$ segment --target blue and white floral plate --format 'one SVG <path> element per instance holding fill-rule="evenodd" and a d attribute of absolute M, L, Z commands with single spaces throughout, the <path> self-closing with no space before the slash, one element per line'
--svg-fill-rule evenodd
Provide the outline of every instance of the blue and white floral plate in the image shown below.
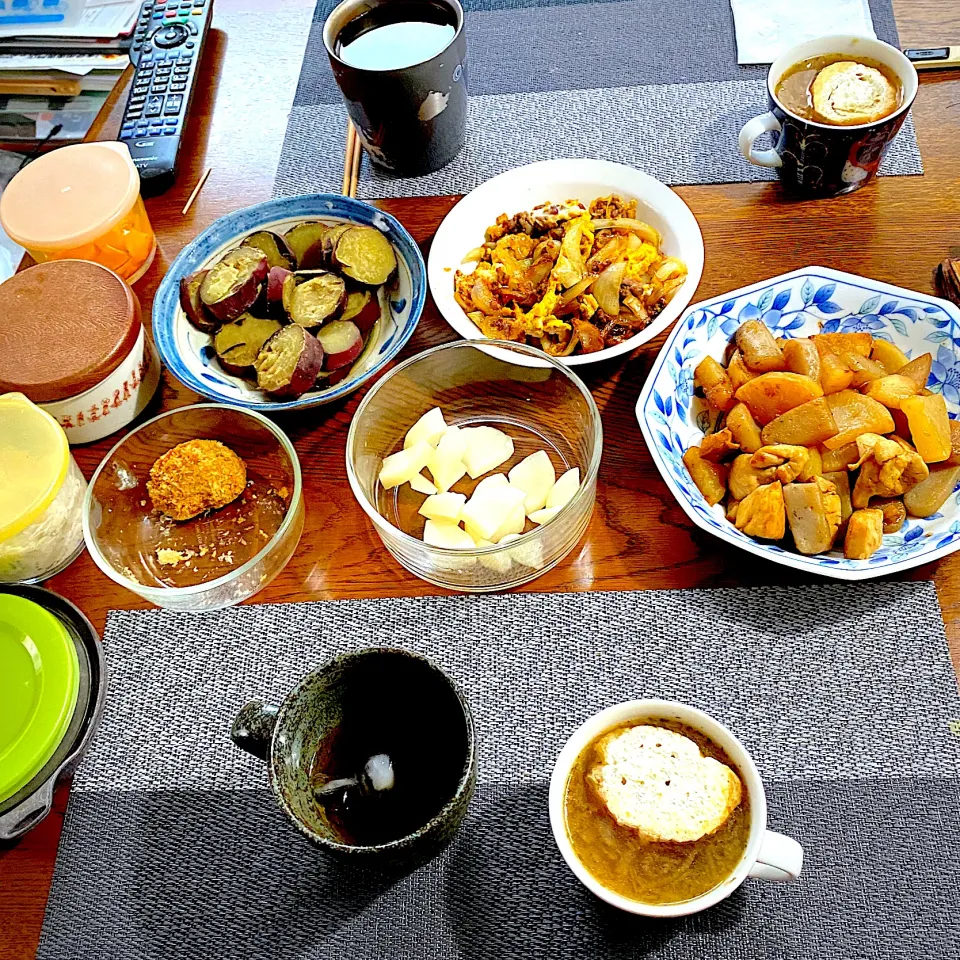
<path fill-rule="evenodd" d="M 947 301 L 828 268 L 808 267 L 690 306 L 680 319 L 657 357 L 637 403 L 637 417 L 651 454 L 668 486 L 690 519 L 703 529 L 740 548 L 783 565 L 841 579 L 858 580 L 889 574 L 935 560 L 960 548 L 960 495 L 955 491 L 939 513 L 925 520 L 910 517 L 898 534 L 884 536 L 881 548 L 867 561 L 846 560 L 840 551 L 809 557 L 746 536 L 725 519 L 722 506 L 709 507 L 682 463 L 682 454 L 689 446 L 699 443 L 709 419 L 705 403 L 693 395 L 694 368 L 707 353 L 720 361 L 740 322 L 761 319 L 780 337 L 805 337 L 815 333 L 868 331 L 875 337 L 892 341 L 911 358 L 930 351 L 934 357 L 928 388 L 943 395 L 951 418 L 960 418 L 960 310 Z"/>
<path fill-rule="evenodd" d="M 412 237 L 395 218 L 365 203 L 338 195 L 315 194 L 271 200 L 222 216 L 186 246 L 172 263 L 157 292 L 153 308 L 153 335 L 162 361 L 184 385 L 208 398 L 264 412 L 303 409 L 317 406 L 346 396 L 383 369 L 410 338 L 420 317 L 426 298 L 426 269 L 420 252 Z M 294 400 L 274 401 L 256 389 L 254 384 L 224 371 L 219 365 L 209 336 L 192 327 L 179 304 L 179 279 L 209 265 L 246 236 L 258 230 L 267 229 L 283 233 L 297 223 L 309 219 L 337 222 L 349 222 L 375 226 L 391 241 L 399 261 L 396 285 L 380 294 L 384 307 L 376 345 L 365 353 L 346 379 L 331 388 L 309 392 Z"/>

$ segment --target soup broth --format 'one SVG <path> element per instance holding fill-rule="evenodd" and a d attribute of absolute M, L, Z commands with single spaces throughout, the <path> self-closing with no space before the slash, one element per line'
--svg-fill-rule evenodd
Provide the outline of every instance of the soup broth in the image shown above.
<path fill-rule="evenodd" d="M 698 897 L 716 887 L 732 874 L 746 850 L 750 831 L 750 801 L 744 784 L 741 802 L 716 832 L 690 843 L 652 842 L 639 838 L 634 830 L 617 823 L 588 782 L 588 772 L 600 760 L 596 743 L 611 732 L 606 730 L 582 751 L 572 769 L 566 787 L 564 808 L 567 833 L 578 858 L 599 883 L 609 890 L 628 898 L 650 904 L 678 903 Z M 738 769 L 720 748 L 699 731 L 677 721 L 654 718 L 632 721 L 613 729 L 620 730 L 646 724 L 665 728 L 687 737 L 698 745 L 702 755 L 712 757 L 729 766 L 744 781 Z"/>
<path fill-rule="evenodd" d="M 903 103 L 903 88 L 899 76 L 887 65 L 871 59 L 847 54 L 828 54 L 804 60 L 792 66 L 781 76 L 775 87 L 775 96 L 789 112 L 805 120 L 822 123 L 830 123 L 815 110 L 812 89 L 814 81 L 821 70 L 832 64 L 844 61 L 853 61 L 878 70 L 893 86 L 897 92 L 896 104 L 886 115 L 895 112 Z"/>

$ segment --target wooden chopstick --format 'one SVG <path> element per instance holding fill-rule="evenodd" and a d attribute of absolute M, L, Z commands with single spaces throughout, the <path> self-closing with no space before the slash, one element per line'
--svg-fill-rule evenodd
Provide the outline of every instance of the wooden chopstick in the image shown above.
<path fill-rule="evenodd" d="M 182 215 L 186 215 L 193 204 L 210 175 L 212 171 L 212 167 L 208 167 L 203 175 L 195 187 L 182 210 Z"/>
<path fill-rule="evenodd" d="M 346 132 L 344 169 L 342 183 L 342 193 L 346 196 L 350 196 L 350 188 L 353 160 L 357 147 L 357 140 L 355 131 L 352 122 L 348 118 Z"/>
<path fill-rule="evenodd" d="M 363 155 L 363 148 L 356 130 L 351 126 L 353 133 L 354 145 L 349 186 L 348 191 L 348 196 L 352 198 L 356 198 L 360 167 Z"/>

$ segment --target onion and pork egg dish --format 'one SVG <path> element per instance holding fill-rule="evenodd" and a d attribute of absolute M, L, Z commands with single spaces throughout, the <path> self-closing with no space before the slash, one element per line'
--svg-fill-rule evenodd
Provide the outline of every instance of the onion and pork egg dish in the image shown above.
<path fill-rule="evenodd" d="M 485 232 L 484 243 L 464 257 L 464 264 L 475 263 L 474 270 L 457 270 L 454 280 L 455 299 L 485 337 L 535 345 L 554 357 L 593 353 L 626 341 L 644 329 L 666 306 L 687 278 L 685 262 L 662 253 L 660 235 L 651 225 L 636 219 L 637 202 L 614 195 L 594 200 L 587 209 L 579 200 L 543 204 L 510 217 L 503 213 Z"/>

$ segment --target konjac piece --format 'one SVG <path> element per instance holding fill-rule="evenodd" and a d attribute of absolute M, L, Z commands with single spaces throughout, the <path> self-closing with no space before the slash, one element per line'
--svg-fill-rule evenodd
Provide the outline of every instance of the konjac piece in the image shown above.
<path fill-rule="evenodd" d="M 796 547 L 799 552 L 806 555 L 814 555 L 827 551 L 831 548 L 839 522 L 839 498 L 829 518 L 819 484 L 814 483 L 790 483 L 782 489 L 787 521 Z"/>

